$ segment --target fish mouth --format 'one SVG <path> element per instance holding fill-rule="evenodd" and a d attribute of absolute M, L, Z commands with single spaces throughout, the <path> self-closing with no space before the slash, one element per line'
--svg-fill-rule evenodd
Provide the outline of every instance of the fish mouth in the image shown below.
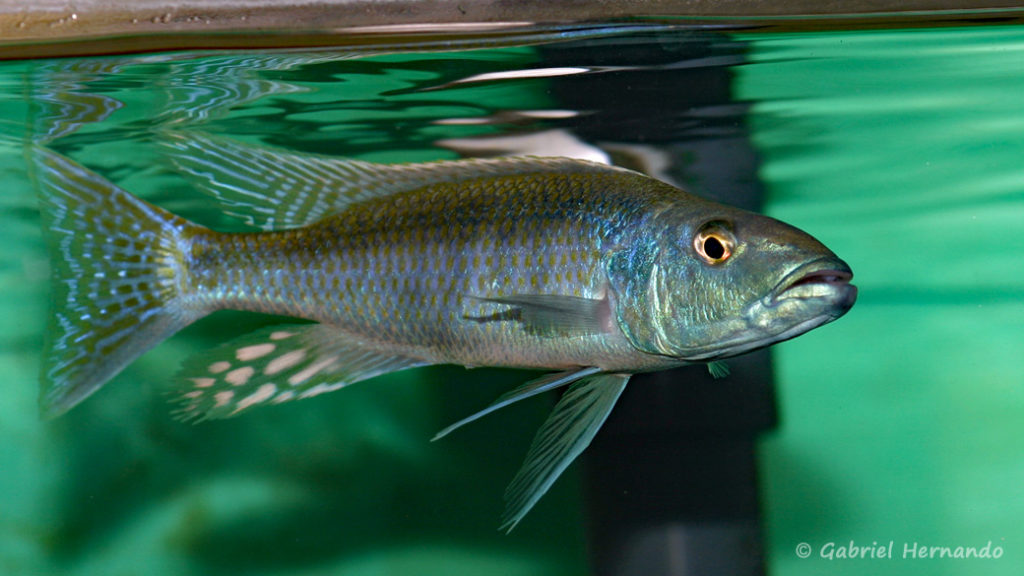
<path fill-rule="evenodd" d="M 770 297 L 768 305 L 773 307 L 787 300 L 822 300 L 833 304 L 844 312 L 852 306 L 857 296 L 857 288 L 850 283 L 853 277 L 852 269 L 839 259 L 824 259 L 811 262 L 799 267 L 784 278 Z"/>
<path fill-rule="evenodd" d="M 825 257 L 800 265 L 785 276 L 768 295 L 752 303 L 745 312 L 746 324 L 712 346 L 688 350 L 685 355 L 678 355 L 692 361 L 704 361 L 730 357 L 793 338 L 842 316 L 853 306 L 857 296 L 857 288 L 850 283 L 854 275 L 846 263 L 834 257 Z"/>

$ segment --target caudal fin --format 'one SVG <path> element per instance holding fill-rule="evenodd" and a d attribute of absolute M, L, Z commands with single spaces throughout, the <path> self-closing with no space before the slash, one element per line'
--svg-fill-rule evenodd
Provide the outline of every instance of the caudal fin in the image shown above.
<path fill-rule="evenodd" d="M 96 174 L 55 152 L 37 145 L 26 152 L 39 193 L 43 232 L 49 248 L 52 271 L 52 315 L 43 357 L 40 402 L 42 413 L 48 417 L 59 416 L 86 398 L 143 353 L 204 314 L 188 308 L 183 301 L 186 278 L 182 248 L 199 227 L 136 198 Z"/>

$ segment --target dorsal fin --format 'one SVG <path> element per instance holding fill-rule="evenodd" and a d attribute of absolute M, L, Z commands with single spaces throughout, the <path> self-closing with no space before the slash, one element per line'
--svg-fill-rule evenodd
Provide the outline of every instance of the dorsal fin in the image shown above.
<path fill-rule="evenodd" d="M 167 131 L 160 142 L 176 167 L 202 190 L 216 197 L 226 206 L 229 214 L 242 218 L 250 225 L 265 230 L 277 230 L 300 227 L 342 210 L 352 203 L 411 190 L 433 184 L 488 177 L 531 173 L 620 171 L 624 169 L 590 162 L 565 158 L 509 157 L 493 159 L 448 161 L 413 164 L 382 164 L 310 154 L 300 154 L 245 144 L 196 132 L 178 133 Z"/>

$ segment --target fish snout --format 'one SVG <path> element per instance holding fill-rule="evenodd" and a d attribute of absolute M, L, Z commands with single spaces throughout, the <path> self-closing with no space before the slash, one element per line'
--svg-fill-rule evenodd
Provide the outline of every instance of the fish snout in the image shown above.
<path fill-rule="evenodd" d="M 858 292 L 857 287 L 852 284 L 853 272 L 844 261 L 834 258 L 829 258 L 814 261 L 799 267 L 785 277 L 773 292 L 769 300 L 769 306 L 776 306 L 785 301 L 796 300 L 815 300 L 828 305 L 836 310 L 836 317 L 843 314 L 851 308 L 856 300 Z"/>

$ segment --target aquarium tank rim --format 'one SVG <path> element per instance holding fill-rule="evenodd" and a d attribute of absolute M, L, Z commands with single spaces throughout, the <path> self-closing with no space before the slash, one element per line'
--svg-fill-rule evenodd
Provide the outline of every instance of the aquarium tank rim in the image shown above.
<path fill-rule="evenodd" d="M 512 3 L 501 0 L 439 0 L 430 2 L 408 0 L 136 0 L 127 3 L 108 0 L 36 0 L 28 9 L 20 3 L 0 3 L 0 59 L 6 60 L 195 49 L 314 48 L 375 45 L 408 36 L 420 45 L 425 38 L 444 45 L 460 37 L 489 38 L 557 30 L 574 25 L 606 25 L 612 23 L 659 24 L 698 30 L 755 31 L 808 31 L 1019 23 L 1024 20 L 1024 6 L 1012 0 L 983 0 L 968 8 L 953 0 L 803 0 L 769 3 L 758 0 L 672 0 L 554 3 L 542 0 L 524 0 Z"/>

